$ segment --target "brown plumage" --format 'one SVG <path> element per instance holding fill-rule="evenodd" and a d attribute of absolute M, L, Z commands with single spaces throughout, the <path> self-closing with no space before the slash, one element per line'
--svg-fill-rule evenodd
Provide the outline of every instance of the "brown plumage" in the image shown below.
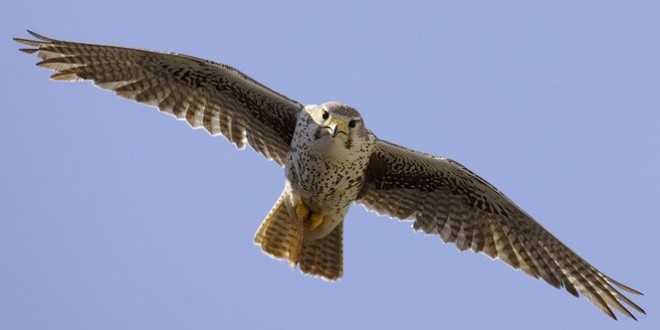
<path fill-rule="evenodd" d="M 264 252 L 276 258 L 287 260 L 305 273 L 332 280 L 342 277 L 342 234 L 344 217 L 352 202 L 362 204 L 369 210 L 403 220 L 412 220 L 414 229 L 429 234 L 439 235 L 445 242 L 453 243 L 461 250 L 470 249 L 501 260 L 535 278 L 541 278 L 554 287 L 563 287 L 573 295 L 581 294 L 613 319 L 612 307 L 630 318 L 636 318 L 622 303 L 644 314 L 642 309 L 620 292 L 616 287 L 632 294 L 642 294 L 603 274 L 557 239 L 493 186 L 455 161 L 414 151 L 379 139 L 365 127 L 361 116 L 355 109 L 336 102 L 305 106 L 268 88 L 229 66 L 185 55 L 62 41 L 49 38 L 30 32 L 38 40 L 14 39 L 32 48 L 20 49 L 29 54 L 36 53 L 43 60 L 37 65 L 56 71 L 51 77 L 56 80 L 90 80 L 101 88 L 113 90 L 117 95 L 150 105 L 189 123 L 194 128 L 204 128 L 212 135 L 222 135 L 239 148 L 251 145 L 255 150 L 284 167 L 287 178 L 284 191 L 257 231 L 254 239 Z"/>

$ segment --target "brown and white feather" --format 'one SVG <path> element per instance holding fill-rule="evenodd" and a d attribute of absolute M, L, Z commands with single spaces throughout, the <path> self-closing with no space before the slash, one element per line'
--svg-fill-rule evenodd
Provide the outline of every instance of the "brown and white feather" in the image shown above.
<path fill-rule="evenodd" d="M 178 119 L 187 121 L 192 128 L 203 128 L 214 136 L 221 134 L 241 150 L 248 143 L 259 152 L 283 166 L 295 128 L 297 116 L 303 105 L 270 89 L 230 66 L 182 54 L 158 52 L 129 48 L 63 41 L 45 37 L 29 31 L 37 40 L 15 38 L 18 42 L 33 47 L 20 50 L 27 53 L 36 53 L 43 60 L 36 65 L 57 71 L 51 79 L 65 81 L 90 80 L 103 89 L 113 90 L 117 95 L 159 108 L 163 112 L 173 115 Z"/>
<path fill-rule="evenodd" d="M 621 303 L 622 302 L 642 313 L 642 309 L 618 291 L 615 286 L 633 294 L 642 294 L 601 273 L 551 234 L 509 199 L 486 181 L 455 161 L 418 152 L 384 141 L 378 140 L 366 173 L 365 184 L 356 202 L 380 214 L 402 219 L 414 221 L 413 228 L 428 234 L 438 234 L 446 243 L 454 243 L 460 250 L 471 249 L 502 260 L 514 268 L 519 269 L 535 278 L 541 278 L 554 287 L 564 287 L 573 295 L 583 294 L 602 311 L 614 318 L 611 307 L 630 317 L 635 318 Z"/>

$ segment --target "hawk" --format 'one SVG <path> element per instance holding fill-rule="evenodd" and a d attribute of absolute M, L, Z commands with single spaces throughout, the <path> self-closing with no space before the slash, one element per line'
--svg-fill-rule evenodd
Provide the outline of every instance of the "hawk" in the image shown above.
<path fill-rule="evenodd" d="M 50 78 L 62 81 L 90 80 L 99 87 L 114 91 L 117 95 L 156 107 L 195 128 L 203 128 L 213 136 L 221 135 L 241 150 L 247 145 L 284 167 L 286 178 L 284 190 L 257 230 L 254 241 L 266 254 L 299 267 L 303 273 L 331 280 L 342 277 L 342 238 L 344 218 L 351 204 L 356 203 L 381 215 L 412 221 L 414 230 L 438 235 L 447 243 L 453 243 L 460 249 L 481 252 L 535 278 L 541 278 L 554 287 L 562 287 L 575 296 L 582 294 L 606 314 L 616 319 L 612 308 L 634 319 L 636 318 L 622 303 L 644 314 L 642 309 L 619 291 L 642 294 L 602 273 L 548 232 L 529 215 L 488 182 L 453 160 L 416 151 L 379 139 L 367 128 L 361 115 L 352 107 L 336 102 L 305 106 L 263 85 L 230 66 L 182 54 L 63 41 L 50 38 L 28 31 L 36 40 L 17 38 L 13 40 L 31 47 L 19 50 L 29 54 L 36 53 L 41 60 L 37 65 L 56 71 Z"/>

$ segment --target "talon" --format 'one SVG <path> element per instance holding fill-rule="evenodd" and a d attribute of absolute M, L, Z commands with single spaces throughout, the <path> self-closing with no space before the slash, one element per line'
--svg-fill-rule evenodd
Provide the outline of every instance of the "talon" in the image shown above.
<path fill-rule="evenodd" d="M 311 230 L 315 230 L 317 228 L 323 223 L 324 217 L 322 214 L 316 213 L 312 213 L 311 217 L 310 218 L 310 224 L 309 226 Z"/>
<path fill-rule="evenodd" d="M 306 222 L 307 221 L 310 214 L 310 210 L 304 203 L 300 203 L 296 205 L 296 214 L 298 218 L 298 220 L 302 222 Z"/>

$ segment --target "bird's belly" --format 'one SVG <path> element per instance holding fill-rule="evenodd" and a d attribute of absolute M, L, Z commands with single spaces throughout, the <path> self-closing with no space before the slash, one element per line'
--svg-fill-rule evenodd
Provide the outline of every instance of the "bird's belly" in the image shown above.
<path fill-rule="evenodd" d="M 326 215 L 335 214 L 344 214 L 352 202 L 354 201 L 358 194 L 364 179 L 361 167 L 353 162 L 347 162 L 341 163 L 325 161 L 310 161 L 312 162 L 300 163 L 295 170 L 290 172 L 295 172 L 290 179 L 293 189 L 299 193 L 302 200 L 309 208 L 315 212 Z"/>
<path fill-rule="evenodd" d="M 301 193 L 303 201 L 314 211 L 321 214 L 342 213 L 345 209 L 349 207 L 352 202 L 358 194 L 359 189 L 353 185 L 339 179 L 337 180 L 309 180 L 301 185 Z"/>

